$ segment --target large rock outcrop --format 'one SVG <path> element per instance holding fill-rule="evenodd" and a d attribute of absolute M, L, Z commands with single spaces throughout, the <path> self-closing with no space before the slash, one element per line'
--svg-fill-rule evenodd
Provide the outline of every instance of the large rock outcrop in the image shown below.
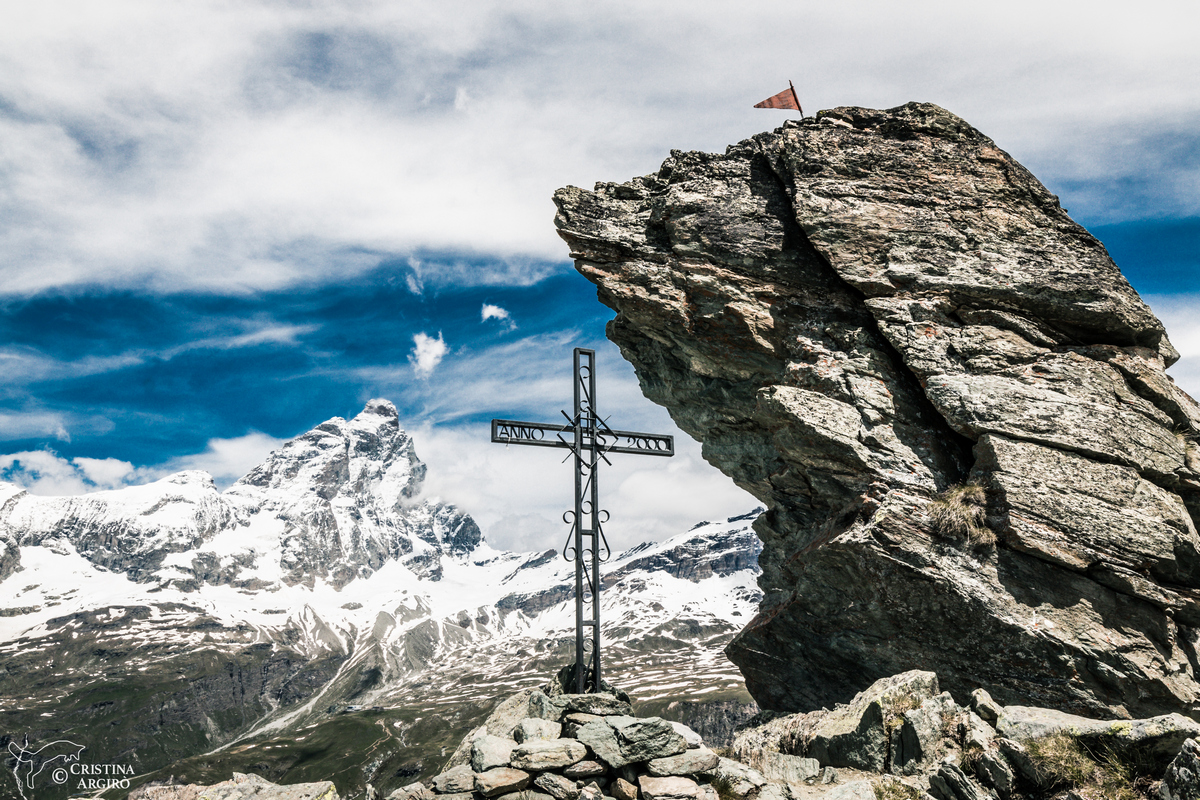
<path fill-rule="evenodd" d="M 768 506 L 754 527 L 764 542 L 761 611 L 727 649 L 763 708 L 801 711 L 846 700 L 878 678 L 913 668 L 933 668 L 960 703 L 974 687 L 985 686 L 1002 702 L 1121 717 L 1200 711 L 1196 648 L 1200 623 L 1200 475 L 1200 409 L 1163 371 L 1178 357 L 1159 322 L 1126 281 L 1101 244 L 1070 218 L 1054 196 L 990 139 L 939 106 L 912 103 L 888 111 L 840 107 L 730 146 L 724 155 L 673 152 L 656 175 L 556 192 L 557 225 L 579 268 L 617 315 L 607 333 L 634 365 L 646 396 L 666 407 L 681 428 L 704 443 L 704 456 Z"/>

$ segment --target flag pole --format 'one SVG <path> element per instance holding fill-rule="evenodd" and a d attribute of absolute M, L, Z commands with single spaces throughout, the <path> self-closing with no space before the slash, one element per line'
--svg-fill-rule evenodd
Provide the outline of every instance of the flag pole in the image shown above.
<path fill-rule="evenodd" d="M 789 79 L 789 85 L 793 98 L 796 103 L 797 109 L 800 111 L 802 119 L 804 118 L 804 113 L 801 105 L 799 101 L 793 85 Z"/>

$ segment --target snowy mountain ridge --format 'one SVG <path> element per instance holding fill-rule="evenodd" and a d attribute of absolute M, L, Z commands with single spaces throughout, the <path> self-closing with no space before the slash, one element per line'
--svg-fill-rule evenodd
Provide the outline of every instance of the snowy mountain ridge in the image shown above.
<path fill-rule="evenodd" d="M 0 488 L 0 735 L 52 724 L 54 736 L 108 730 L 109 735 L 88 745 L 114 759 L 131 759 L 147 770 L 196 754 L 330 723 L 331 708 L 386 707 L 404 731 L 421 720 L 452 720 L 424 738 L 446 735 L 505 693 L 542 682 L 572 657 L 574 636 L 573 567 L 557 551 L 510 553 L 491 548 L 470 516 L 452 505 L 418 498 L 426 470 L 390 402 L 375 400 L 352 420 L 333 419 L 288 442 L 223 493 L 203 472 L 181 472 L 147 485 L 72 497 L 35 497 L 9 483 Z M 703 524 L 664 542 L 644 544 L 613 556 L 603 567 L 602 627 L 607 678 L 644 700 L 735 698 L 747 701 L 741 675 L 724 657 L 723 646 L 756 612 L 759 540 L 749 526 L 758 512 Z"/>
<path fill-rule="evenodd" d="M 436 578 L 442 554 L 467 554 L 480 542 L 481 532 L 470 517 L 445 503 L 414 502 L 427 468 L 416 455 L 411 438 L 400 426 L 395 407 L 387 400 L 373 400 L 351 421 L 335 417 L 285 444 L 222 494 L 206 472 L 180 472 L 149 484 L 71 497 L 34 497 L 13 484 L 0 483 L 0 531 L 20 548 L 65 539 L 88 561 L 141 582 L 189 588 L 203 582 L 258 589 L 323 580 L 339 587 L 375 571 L 389 561 L 401 559 L 416 573 Z"/>

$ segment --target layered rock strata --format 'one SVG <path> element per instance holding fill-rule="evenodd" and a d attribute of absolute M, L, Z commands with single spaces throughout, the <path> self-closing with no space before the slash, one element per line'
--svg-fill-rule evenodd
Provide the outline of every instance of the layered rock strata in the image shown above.
<path fill-rule="evenodd" d="M 1177 714 L 1129 721 L 1101 721 L 1040 708 L 999 705 L 983 689 L 972 692 L 970 706 L 959 706 L 948 692 L 940 692 L 938 678 L 933 672 L 914 671 L 879 680 L 844 705 L 803 714 L 771 715 L 757 719 L 737 733 L 731 755 L 780 789 L 791 800 L 818 796 L 805 790 L 815 776 L 831 770 L 848 778 L 846 788 L 864 781 L 874 787 L 875 797 L 930 797 L 940 800 L 1007 800 L 1084 797 L 1129 798 L 1154 795 L 1144 790 L 1165 775 L 1182 797 L 1195 798 L 1190 768 L 1195 763 L 1200 723 Z M 768 788 L 757 793 L 760 798 L 776 794 Z"/>
<path fill-rule="evenodd" d="M 673 151 L 658 173 L 588 191 L 570 187 L 556 192 L 557 225 L 581 273 L 598 286 L 600 300 L 618 312 L 607 333 L 634 365 L 646 395 L 667 408 L 681 428 L 704 443 L 704 456 L 768 506 L 754 527 L 763 541 L 760 613 L 727 649 L 761 707 L 794 712 L 845 701 L 876 678 L 933 664 L 958 702 L 982 685 L 1000 700 L 1102 715 L 1199 714 L 1200 541 L 1194 524 L 1200 509 L 1200 409 L 1163 371 L 1178 357 L 1162 327 L 1097 241 L 1069 217 L 1056 198 L 993 141 L 937 105 L 911 103 L 889 111 L 839 107 L 733 145 L 722 155 Z"/>

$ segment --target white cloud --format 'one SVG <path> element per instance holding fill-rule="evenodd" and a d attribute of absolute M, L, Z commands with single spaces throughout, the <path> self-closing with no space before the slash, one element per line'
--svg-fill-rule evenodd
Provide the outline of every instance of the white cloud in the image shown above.
<path fill-rule="evenodd" d="M 507 331 L 515 330 L 516 326 L 515 321 L 513 321 L 509 312 L 504 308 L 494 305 L 483 303 L 481 310 L 481 321 L 485 322 L 490 319 L 494 319 L 500 322 Z"/>
<path fill-rule="evenodd" d="M 11 440 L 50 436 L 61 441 L 71 441 L 65 416 L 54 412 L 8 412 L 0 411 L 0 439 Z"/>
<path fill-rule="evenodd" d="M 108 489 L 118 488 L 139 475 L 131 463 L 111 458 L 105 459 L 79 458 L 65 459 L 50 451 L 27 451 L 0 456 L 0 479 L 21 485 L 32 494 L 45 495 L 74 495 Z"/>
<path fill-rule="evenodd" d="M 112 458 L 99 459 L 83 457 L 77 457 L 71 460 L 74 466 L 90 484 L 100 488 L 115 488 L 126 484 L 127 480 L 135 473 L 132 463 Z"/>
<path fill-rule="evenodd" d="M 136 467 L 129 462 L 113 458 L 100 459 L 84 457 L 64 458 L 51 451 L 29 451 L 0 455 L 0 479 L 23 486 L 34 495 L 75 495 L 147 483 L 173 473 L 188 470 L 201 470 L 210 473 L 219 489 L 225 488 L 264 460 L 269 453 L 286 441 L 255 431 L 242 436 L 226 439 L 211 439 L 203 452 L 174 458 L 162 464 Z"/>
<path fill-rule="evenodd" d="M 978 4 L 925 0 L 902 4 L 873 0 L 834 4 L 716 3 L 553 2 L 398 4 L 375 0 L 306 4 L 195 2 L 77 2 L 22 5 L 0 32 L 0 135 L 6 143 L 0 158 L 0 255 L 7 293 L 97 283 L 163 290 L 254 291 L 361 272 L 388 258 L 433 250 L 488 257 L 428 264 L 414 285 L 454 282 L 527 284 L 567 256 L 551 225 L 553 189 L 653 172 L 671 148 L 713 150 L 780 123 L 788 114 L 749 107 L 793 79 L 808 110 L 848 104 L 888 107 L 913 99 L 937 102 L 964 116 L 1052 182 L 1136 183 L 1139 206 L 1120 205 L 1120 215 L 1200 213 L 1195 145 L 1200 119 L 1200 49 L 1194 47 L 1189 4 L 1162 0 L 1103 14 L 1083 2 Z M 1081 189 L 1072 211 L 1106 212 L 1113 198 Z M 1161 157 L 1172 141 L 1181 158 Z"/>
<path fill-rule="evenodd" d="M 252 431 L 242 436 L 224 439 L 218 438 L 210 439 L 202 452 L 173 459 L 165 464 L 155 468 L 158 473 L 163 474 L 186 470 L 202 470 L 209 473 L 218 487 L 222 489 L 236 481 L 265 460 L 268 455 L 287 441 L 256 431 Z"/>
<path fill-rule="evenodd" d="M 422 332 L 413 335 L 414 347 L 409 356 L 409 360 L 415 373 L 422 378 L 428 378 L 442 361 L 448 350 L 440 332 L 435 339 Z"/>

